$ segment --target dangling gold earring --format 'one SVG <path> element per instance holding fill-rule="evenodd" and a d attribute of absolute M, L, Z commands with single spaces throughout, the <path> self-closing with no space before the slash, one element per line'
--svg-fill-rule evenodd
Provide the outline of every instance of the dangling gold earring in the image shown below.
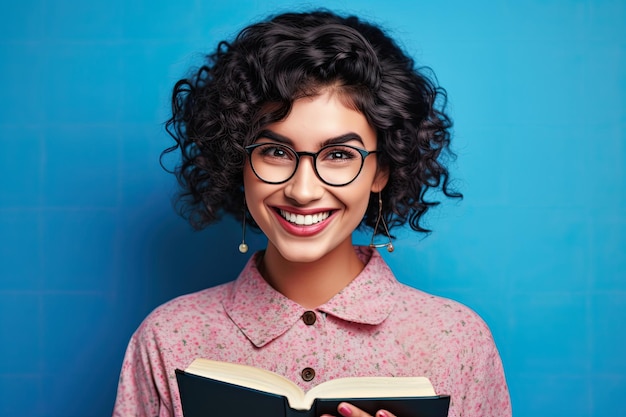
<path fill-rule="evenodd" d="M 382 213 L 382 199 L 380 191 L 378 194 L 378 203 L 379 207 L 377 219 L 375 225 L 369 247 L 374 248 L 379 248 L 386 247 L 388 252 L 393 252 L 394 248 L 391 236 L 388 229 L 386 222 Z M 379 224 L 382 220 L 382 222 L 385 232 L 389 241 L 386 243 L 374 244 L 374 238 L 378 230 Z"/>
<path fill-rule="evenodd" d="M 242 241 L 238 248 L 240 253 L 245 254 L 248 250 L 248 246 L 245 241 L 246 223 L 246 208 L 244 203 L 243 217 L 242 224 Z"/>

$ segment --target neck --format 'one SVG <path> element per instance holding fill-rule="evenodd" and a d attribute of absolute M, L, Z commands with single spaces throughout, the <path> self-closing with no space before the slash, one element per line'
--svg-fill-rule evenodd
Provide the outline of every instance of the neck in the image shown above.
<path fill-rule="evenodd" d="M 260 268 L 263 276 L 272 287 L 287 297 L 306 308 L 315 308 L 329 300 L 351 282 L 362 270 L 364 266 L 356 254 L 349 238 L 346 241 L 323 257 L 313 262 L 293 262 L 285 259 L 273 245 L 269 244 L 264 254 Z"/>

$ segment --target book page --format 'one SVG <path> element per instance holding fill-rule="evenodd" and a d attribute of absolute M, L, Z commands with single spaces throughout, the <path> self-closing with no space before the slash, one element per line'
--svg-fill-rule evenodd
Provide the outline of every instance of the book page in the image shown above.
<path fill-rule="evenodd" d="M 365 398 L 388 397 L 427 397 L 436 395 L 431 383 L 428 378 L 422 377 L 352 377 L 350 378 L 341 378 L 325 382 L 313 388 L 306 393 L 305 398 L 312 403 L 315 398 Z"/>
<path fill-rule="evenodd" d="M 199 358 L 193 361 L 185 371 L 189 373 L 221 381 L 287 397 L 289 403 L 292 408 L 301 409 L 307 409 L 311 407 L 302 406 L 304 392 L 295 383 L 280 375 L 270 371 L 250 366 L 239 364 L 216 361 Z"/>

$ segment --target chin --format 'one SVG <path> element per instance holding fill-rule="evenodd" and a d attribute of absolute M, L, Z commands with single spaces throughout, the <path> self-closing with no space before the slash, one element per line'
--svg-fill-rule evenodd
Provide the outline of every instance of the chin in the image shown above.
<path fill-rule="evenodd" d="M 321 253 L 317 251 L 313 251 L 309 250 L 297 251 L 293 249 L 295 248 L 291 248 L 287 250 L 280 250 L 279 252 L 283 258 L 287 261 L 295 263 L 311 263 L 316 261 L 322 258 L 327 252 Z"/>
<path fill-rule="evenodd" d="M 329 256 L 340 259 L 347 259 L 353 251 L 353 245 L 351 235 L 345 237 L 336 235 L 320 239 L 304 239 L 299 241 L 287 240 L 280 242 L 274 242 L 279 244 L 273 246 L 282 258 L 289 262 L 300 263 L 309 263 L 319 261 Z"/>

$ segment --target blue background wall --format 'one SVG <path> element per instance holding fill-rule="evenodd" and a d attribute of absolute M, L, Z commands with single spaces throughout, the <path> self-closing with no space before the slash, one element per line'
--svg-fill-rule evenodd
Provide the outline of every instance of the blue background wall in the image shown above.
<path fill-rule="evenodd" d="M 459 156 L 454 172 L 466 197 L 461 204 L 447 203 L 427 218 L 435 233 L 423 240 L 402 232 L 394 253 L 387 257 L 401 280 L 426 290 L 465 302 L 481 314 L 492 328 L 506 368 L 516 416 L 626 416 L 626 156 L 626 11 L 623 1 L 381 1 L 347 0 L 316 3 L 361 14 L 385 25 L 422 64 L 432 66 L 449 93 L 456 134 L 454 146 Z M 301 2 L 123 0 L 94 1 L 26 0 L 3 3 L 0 44 L 0 416 L 102 416 L 110 414 L 123 353 L 130 334 L 151 309 L 169 298 L 233 278 L 246 259 L 237 252 L 240 226 L 229 220 L 202 233 L 194 233 L 169 205 L 175 181 L 158 167 L 158 154 L 169 142 L 160 125 L 167 117 L 170 88 L 202 54 L 246 24 L 269 13 L 292 8 Z M 260 249 L 264 241 L 252 236 L 251 247 Z"/>

